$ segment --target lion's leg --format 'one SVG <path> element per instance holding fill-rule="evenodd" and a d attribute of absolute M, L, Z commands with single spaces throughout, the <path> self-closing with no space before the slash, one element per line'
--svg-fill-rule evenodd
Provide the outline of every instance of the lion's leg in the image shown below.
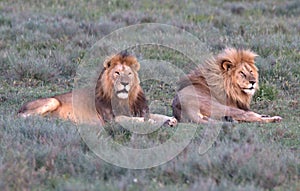
<path fill-rule="evenodd" d="M 171 127 L 175 126 L 177 125 L 177 121 L 176 118 L 163 115 L 159 114 L 149 114 L 148 118 L 150 119 L 146 120 L 145 119 L 144 117 L 131 117 L 122 115 L 118 116 L 115 117 L 114 120 L 119 123 L 126 122 L 136 122 L 134 123 L 149 122 L 154 124 L 158 124 L 167 125 Z"/>
<path fill-rule="evenodd" d="M 236 121 L 241 122 L 259 122 L 266 123 L 275 122 L 279 122 L 283 119 L 282 118 L 278 116 L 270 117 L 263 116 L 252 111 L 248 111 L 242 110 L 237 108 L 224 105 L 217 102 L 213 101 L 209 106 L 200 104 L 200 110 L 195 106 L 189 105 L 189 108 L 187 108 L 187 112 L 185 112 L 189 119 L 190 119 L 195 122 L 200 123 L 205 123 L 211 120 L 221 120 L 226 121 L 226 117 L 230 119 L 229 122 L 232 121 L 232 122 Z M 210 113 L 209 115 L 205 115 L 202 113 Z M 209 108 L 209 110 L 206 109 Z M 199 112 L 194 112 L 197 111 Z"/>
<path fill-rule="evenodd" d="M 182 120 L 180 121 L 184 122 L 188 122 L 203 123 L 207 123 L 209 122 L 209 118 L 201 113 L 199 108 L 195 108 L 195 110 L 194 110 L 191 108 L 190 107 L 187 111 L 182 113 Z"/>
<path fill-rule="evenodd" d="M 114 118 L 115 122 L 121 123 L 124 122 L 133 122 L 140 123 L 145 121 L 144 118 L 145 117 L 131 117 L 123 115 L 118 115 L 120 116 L 117 116 Z"/>
<path fill-rule="evenodd" d="M 23 117 L 27 117 L 33 115 L 44 115 L 51 112 L 55 110 L 60 106 L 60 102 L 57 99 L 53 98 L 42 98 L 44 99 L 40 99 L 27 103 L 21 107 L 21 108 L 18 113 L 19 113 L 19 115 Z"/>
<path fill-rule="evenodd" d="M 210 102 L 211 100 L 202 96 L 198 96 L 196 91 L 195 93 L 195 87 L 187 87 L 184 89 L 188 92 L 187 93 L 183 92 L 178 92 L 178 93 L 175 97 L 172 104 L 173 114 L 177 119 L 178 121 L 183 122 L 205 123 L 209 123 L 209 118 L 205 111 L 209 110 L 210 106 Z"/>
<path fill-rule="evenodd" d="M 263 116 L 254 112 L 250 111 L 246 111 L 242 110 L 236 108 L 228 107 L 228 109 L 226 113 L 226 115 L 230 116 L 235 120 L 236 120 L 240 122 L 259 122 L 268 123 L 275 122 L 279 122 L 283 119 L 281 117 L 277 116 L 269 117 Z"/>

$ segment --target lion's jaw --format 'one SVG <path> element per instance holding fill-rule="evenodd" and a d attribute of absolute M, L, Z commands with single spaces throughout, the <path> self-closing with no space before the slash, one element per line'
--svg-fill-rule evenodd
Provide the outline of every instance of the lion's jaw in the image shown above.
<path fill-rule="evenodd" d="M 243 88 L 242 91 L 248 95 L 249 95 L 253 96 L 256 91 L 256 84 L 252 85 L 251 83 L 248 88 Z"/>
<path fill-rule="evenodd" d="M 258 83 L 257 85 L 256 80 L 252 80 L 254 81 L 250 81 L 244 82 L 241 84 L 238 83 L 237 85 L 241 92 L 242 93 L 246 94 L 248 96 L 252 97 L 255 93 L 258 88 Z"/>

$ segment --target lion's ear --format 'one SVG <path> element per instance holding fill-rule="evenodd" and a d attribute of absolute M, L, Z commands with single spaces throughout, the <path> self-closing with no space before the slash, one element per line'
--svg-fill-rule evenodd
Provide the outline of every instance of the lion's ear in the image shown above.
<path fill-rule="evenodd" d="M 107 69 L 112 65 L 113 59 L 114 59 L 116 55 L 112 55 L 108 57 L 104 60 L 103 65 L 105 69 Z"/>
<path fill-rule="evenodd" d="M 132 64 L 132 68 L 136 71 L 139 71 L 140 67 L 140 66 L 139 62 L 135 62 Z"/>
<path fill-rule="evenodd" d="M 103 64 L 104 68 L 107 69 L 111 66 L 111 61 L 110 60 L 106 60 Z"/>
<path fill-rule="evenodd" d="M 228 60 L 223 60 L 221 63 L 222 69 L 226 71 L 229 71 L 233 66 L 232 62 L 231 62 Z"/>

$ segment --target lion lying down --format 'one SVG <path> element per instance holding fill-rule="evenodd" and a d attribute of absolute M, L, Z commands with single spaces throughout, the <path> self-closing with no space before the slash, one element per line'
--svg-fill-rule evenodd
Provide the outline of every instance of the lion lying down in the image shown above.
<path fill-rule="evenodd" d="M 90 91 L 83 89 L 47 98 L 43 98 L 24 104 L 19 111 L 19 115 L 25 117 L 33 115 L 45 115 L 49 114 L 64 119 L 68 119 L 76 123 L 81 123 L 104 124 L 113 121 L 119 122 L 132 120 L 138 122 L 150 121 L 152 123 L 166 124 L 170 126 L 175 126 L 177 122 L 176 118 L 157 114 L 150 114 L 146 98 L 140 84 L 138 73 L 137 73 L 140 68 L 140 65 L 135 57 L 123 52 L 122 53 L 112 56 L 104 62 L 104 68 L 98 78 L 95 91 Z M 90 95 L 90 92 L 95 92 L 95 95 Z M 75 105 L 73 105 L 72 101 L 76 100 Z M 95 110 L 91 109 L 94 104 Z"/>
<path fill-rule="evenodd" d="M 278 116 L 271 117 L 258 114 L 250 110 L 250 103 L 253 95 L 258 88 L 258 70 L 255 65 L 254 60 L 257 55 L 249 50 L 239 50 L 232 48 L 228 48 L 214 58 L 208 60 L 193 71 L 179 82 L 179 88 L 172 105 L 174 115 L 178 121 L 183 122 L 205 123 L 211 120 L 224 120 L 243 122 L 280 122 L 282 118 Z"/>

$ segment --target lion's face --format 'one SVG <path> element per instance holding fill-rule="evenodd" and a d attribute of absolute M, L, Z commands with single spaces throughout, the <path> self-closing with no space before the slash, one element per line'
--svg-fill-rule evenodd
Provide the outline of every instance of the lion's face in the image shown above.
<path fill-rule="evenodd" d="M 142 89 L 140 83 L 138 72 L 140 68 L 140 65 L 136 57 L 127 53 L 125 50 L 119 53 L 111 56 L 106 59 L 103 64 L 104 68 L 102 70 L 97 82 L 95 90 L 95 101 L 96 109 L 100 117 L 105 121 L 111 120 L 116 116 L 122 115 L 131 116 L 145 116 L 149 110 L 146 98 Z"/>
<path fill-rule="evenodd" d="M 254 95 L 254 94 L 258 87 L 258 73 L 256 68 L 254 67 L 253 67 L 247 63 L 242 63 L 237 68 L 234 73 L 234 77 L 236 85 L 243 93 L 250 95 Z"/>
<path fill-rule="evenodd" d="M 254 59 L 257 55 L 250 51 L 245 50 L 241 51 L 234 49 L 226 49 L 224 53 L 218 56 L 221 63 L 221 67 L 223 71 L 223 75 L 226 89 L 233 90 L 230 95 L 239 95 L 252 96 L 258 88 L 258 70 L 254 63 Z"/>
<path fill-rule="evenodd" d="M 127 65 L 117 64 L 111 71 L 110 76 L 111 74 L 112 84 L 113 82 L 114 93 L 118 98 L 123 99 L 127 99 L 131 90 L 132 87 L 137 83 L 134 75 L 134 71 L 128 66 Z"/>
<path fill-rule="evenodd" d="M 112 99 L 114 97 L 120 99 L 129 99 L 129 97 L 136 97 L 138 92 L 141 91 L 139 84 L 138 71 L 140 66 L 137 60 L 134 56 L 123 55 L 121 54 L 117 54 L 107 59 L 104 63 L 104 69 L 102 74 L 100 78 L 99 88 L 99 92 L 102 92 L 104 96 L 108 99 Z"/>

